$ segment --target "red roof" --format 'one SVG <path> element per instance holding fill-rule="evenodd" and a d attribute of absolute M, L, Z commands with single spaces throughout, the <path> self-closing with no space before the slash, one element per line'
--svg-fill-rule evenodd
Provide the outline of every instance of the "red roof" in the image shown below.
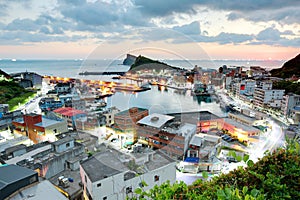
<path fill-rule="evenodd" d="M 80 110 L 74 109 L 70 107 L 66 107 L 62 108 L 59 108 L 53 111 L 53 112 L 58 113 L 64 116 L 68 116 L 70 117 L 80 114 L 85 114 L 85 112 Z"/>

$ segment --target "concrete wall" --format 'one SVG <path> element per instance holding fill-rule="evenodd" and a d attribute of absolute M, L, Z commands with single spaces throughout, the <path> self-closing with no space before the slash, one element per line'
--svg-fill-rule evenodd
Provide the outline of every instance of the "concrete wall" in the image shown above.
<path fill-rule="evenodd" d="M 86 174 L 80 166 L 80 172 L 83 184 L 85 189 L 87 187 L 90 192 L 93 199 L 103 199 L 103 197 L 107 197 L 108 200 L 121 200 L 126 199 L 126 196 L 131 194 L 126 194 L 126 188 L 131 187 L 133 193 L 135 189 L 140 187 L 140 182 L 145 181 L 149 186 L 142 188 L 147 191 L 152 188 L 156 185 L 160 185 L 168 180 L 169 180 L 171 184 L 175 183 L 176 179 L 176 173 L 175 162 L 174 162 L 167 165 L 157 169 L 141 175 L 135 177 L 124 182 L 124 176 L 128 171 L 120 173 L 114 176 L 92 183 L 87 176 L 87 182 L 85 182 L 85 178 Z M 156 182 L 154 178 L 156 175 L 159 176 L 159 180 Z M 101 186 L 96 186 L 101 182 Z"/>
<path fill-rule="evenodd" d="M 74 149 L 58 155 L 59 156 L 52 156 L 54 157 L 50 159 L 43 163 L 42 166 L 41 175 L 47 179 L 58 174 L 59 172 L 63 171 L 66 167 L 66 160 L 73 158 L 83 153 L 84 153 L 84 146 L 81 145 L 74 148 Z"/>

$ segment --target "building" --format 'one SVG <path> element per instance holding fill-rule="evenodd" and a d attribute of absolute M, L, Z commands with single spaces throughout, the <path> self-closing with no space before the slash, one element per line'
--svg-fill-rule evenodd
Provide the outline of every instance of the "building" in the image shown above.
<path fill-rule="evenodd" d="M 122 200 L 133 193 L 135 189 L 140 188 L 147 191 L 154 187 L 155 185 L 159 185 L 169 180 L 172 185 L 176 179 L 176 174 L 175 161 L 171 159 L 164 154 L 160 152 L 132 153 L 130 155 L 124 154 L 112 149 L 108 149 L 107 151 L 97 153 L 80 164 L 80 173 L 83 186 L 83 195 L 85 199 L 110 200 Z M 144 185 L 145 182 L 148 185 Z"/>
<path fill-rule="evenodd" d="M 110 107 L 112 108 L 108 108 L 105 112 L 104 110 L 103 114 L 106 118 L 106 126 L 110 127 L 115 123 L 114 118 L 115 120 L 115 115 L 121 111 L 119 109 L 115 107 Z"/>
<path fill-rule="evenodd" d="M 249 125 L 247 126 L 252 126 L 256 123 L 254 122 L 257 122 L 256 118 L 247 116 L 239 113 L 234 112 L 236 113 L 229 112 L 228 114 L 228 118 L 232 119 L 242 124 Z M 254 113 L 253 113 L 254 115 L 256 114 Z"/>
<path fill-rule="evenodd" d="M 49 98 L 42 98 L 39 103 L 39 106 L 42 111 L 50 111 L 55 109 L 60 108 L 64 105 L 60 100 L 55 100 L 55 98 L 51 97 Z"/>
<path fill-rule="evenodd" d="M 13 78 L 20 81 L 20 85 L 26 88 L 26 87 L 30 87 L 41 88 L 42 86 L 42 81 L 43 77 L 40 75 L 33 72 L 22 72 L 20 73 L 11 74 Z"/>
<path fill-rule="evenodd" d="M 68 200 L 68 198 L 66 197 L 56 189 L 54 185 L 53 185 L 47 180 L 43 180 L 43 181 L 33 184 L 19 190 L 13 194 L 8 198 L 11 200 L 25 200 L 23 199 L 38 200 L 42 199 L 45 200 Z"/>
<path fill-rule="evenodd" d="M 239 94 L 253 95 L 254 94 L 254 90 L 256 86 L 256 81 L 254 80 L 242 80 L 239 85 Z"/>
<path fill-rule="evenodd" d="M 75 109 L 76 108 L 66 107 L 62 107 L 64 108 L 60 108 L 53 110 L 54 113 L 61 118 L 66 120 L 68 124 L 69 127 L 76 127 L 76 120 L 82 118 L 86 118 L 87 116 L 87 115 L 84 111 Z"/>
<path fill-rule="evenodd" d="M 151 146 L 158 149 L 172 157 L 178 159 L 182 159 L 186 152 L 188 148 L 189 142 L 194 134 L 196 133 L 196 125 L 188 123 L 183 123 L 179 121 L 172 120 L 176 117 L 154 113 L 145 117 L 137 122 L 138 125 L 137 130 L 137 134 L 139 141 L 143 143 Z"/>
<path fill-rule="evenodd" d="M 0 113 L 0 130 L 4 129 L 8 129 L 6 128 L 10 127 L 10 129 L 12 125 L 12 121 L 18 118 L 22 117 L 22 112 L 19 110 L 15 110 L 17 111 L 8 112 L 4 112 Z"/>
<path fill-rule="evenodd" d="M 292 113 L 293 109 L 297 106 L 300 106 L 300 95 L 297 95 L 292 93 L 284 96 L 283 97 L 281 107 L 281 111 L 285 117 L 289 117 L 289 119 L 292 115 Z"/>
<path fill-rule="evenodd" d="M 3 165 L 1 166 L 0 167 L 0 175 L 1 173 L 0 180 L 0 199 L 3 200 L 19 190 L 25 187 L 34 183 L 38 182 L 38 173 L 34 171 L 20 166 L 14 165 Z"/>
<path fill-rule="evenodd" d="M 292 111 L 292 117 L 294 124 L 299 124 L 300 122 L 300 106 L 295 106 Z"/>
<path fill-rule="evenodd" d="M 75 142 L 74 138 L 70 137 L 65 137 L 65 138 L 58 140 L 55 142 L 36 147 L 32 150 L 26 153 L 21 155 L 5 161 L 8 164 L 14 164 L 31 169 L 37 171 L 39 176 L 48 179 L 67 169 L 75 171 L 79 169 L 79 162 L 83 159 L 87 157 L 85 153 L 85 149 L 83 145 Z"/>
<path fill-rule="evenodd" d="M 254 96 L 254 100 L 253 102 L 255 107 L 266 107 L 277 108 L 281 108 L 281 101 L 283 98 L 283 97 L 285 90 L 282 90 L 272 89 L 272 82 L 268 81 L 266 82 L 259 82 L 257 88 L 255 88 L 253 98 Z"/>
<path fill-rule="evenodd" d="M 195 172 L 206 170 L 207 171 L 213 171 L 220 170 L 221 166 L 219 161 L 216 157 L 221 147 L 221 141 L 222 141 L 221 137 L 209 134 L 205 134 L 199 133 L 195 135 L 194 135 L 191 140 L 189 146 L 186 157 L 185 158 L 183 167 L 182 171 L 187 171 L 191 170 Z"/>
<path fill-rule="evenodd" d="M 54 90 L 57 94 L 66 93 L 70 93 L 72 86 L 72 84 L 67 82 L 68 83 L 58 83 L 54 86 Z"/>
<path fill-rule="evenodd" d="M 0 119 L 2 117 L 3 113 L 5 113 L 9 112 L 9 105 L 7 104 L 0 104 Z"/>
<path fill-rule="evenodd" d="M 249 143 L 250 142 L 257 142 L 257 139 L 252 136 L 256 136 L 260 134 L 261 130 L 255 127 L 244 124 L 241 123 L 229 118 L 218 118 L 220 119 L 204 120 L 199 122 L 198 127 L 200 127 L 201 132 L 205 132 L 205 133 L 212 129 L 225 130 L 230 135 L 234 138 L 238 139 L 241 142 Z M 243 118 L 242 121 L 246 123 L 246 120 L 245 122 Z"/>
<path fill-rule="evenodd" d="M 149 115 L 149 113 L 147 109 L 135 107 L 133 107 L 131 108 L 115 114 L 114 119 L 114 123 L 115 121 L 113 128 L 120 132 L 133 134 L 134 138 L 135 136 L 136 138 L 135 131 L 136 122 L 145 117 Z"/>
<path fill-rule="evenodd" d="M 55 139 L 55 135 L 61 133 L 67 132 L 68 131 L 67 122 L 64 120 L 56 120 L 47 118 L 41 115 L 35 114 L 26 114 L 21 118 L 15 119 L 12 123 L 15 127 L 14 132 L 20 134 L 27 136 L 27 137 L 35 143 L 37 143 L 45 141 L 54 141 Z"/>

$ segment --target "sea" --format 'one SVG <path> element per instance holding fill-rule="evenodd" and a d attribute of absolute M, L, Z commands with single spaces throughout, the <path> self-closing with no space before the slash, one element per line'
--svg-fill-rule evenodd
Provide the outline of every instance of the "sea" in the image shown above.
<path fill-rule="evenodd" d="M 108 107 L 115 106 L 121 110 L 124 110 L 134 106 L 145 108 L 149 109 L 149 113 L 159 113 L 163 114 L 183 112 L 205 111 L 209 111 L 221 117 L 226 116 L 226 113 L 222 110 L 217 102 L 213 98 L 209 97 L 193 96 L 190 90 L 184 91 L 168 88 L 161 89 L 156 86 L 151 86 L 151 90 L 137 93 L 125 92 L 116 92 L 113 96 L 105 98 Z M 114 71 L 127 71 L 130 67 L 122 64 L 122 60 L 68 60 L 4 60 L 0 60 L 0 69 L 8 73 L 27 72 L 35 72 L 41 75 L 45 75 L 83 79 L 97 80 L 116 81 L 111 79 L 113 76 L 94 76 L 80 76 L 79 72 L 91 71 L 95 72 Z M 285 61 L 273 60 L 188 60 L 160 60 L 172 66 L 191 69 L 196 65 L 205 69 L 217 69 L 225 65 L 229 67 L 240 66 L 246 69 L 252 66 L 260 66 L 269 70 L 275 68 L 281 67 Z"/>

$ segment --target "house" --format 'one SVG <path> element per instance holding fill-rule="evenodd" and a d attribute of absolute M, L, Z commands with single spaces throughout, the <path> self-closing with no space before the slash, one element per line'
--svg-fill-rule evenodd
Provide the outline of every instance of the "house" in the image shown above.
<path fill-rule="evenodd" d="M 73 84 L 66 82 L 68 83 L 57 83 L 54 87 L 54 91 L 56 91 L 56 93 L 69 93 L 71 91 L 72 85 Z"/>
<path fill-rule="evenodd" d="M 131 108 L 123 111 L 116 114 L 115 113 L 114 120 L 114 125 L 113 127 L 117 132 L 126 133 L 132 134 L 135 139 L 136 137 L 136 132 L 135 125 L 136 127 L 136 122 L 145 117 L 149 115 L 149 113 L 147 109 L 135 107 L 133 107 Z"/>
<path fill-rule="evenodd" d="M 30 87 L 41 88 L 42 86 L 42 81 L 43 77 L 40 75 L 36 73 L 32 72 L 27 72 L 28 71 L 24 72 L 11 74 L 14 79 L 19 81 L 19 84 L 25 88 Z"/>
<path fill-rule="evenodd" d="M 47 98 L 42 98 L 39 103 L 39 106 L 42 111 L 49 111 L 62 107 L 64 104 L 59 100 L 55 100 L 55 98 L 51 97 Z"/>
<path fill-rule="evenodd" d="M 184 161 L 187 164 L 183 165 L 183 170 L 187 170 L 189 168 L 196 172 L 204 170 L 211 171 L 220 170 L 221 166 L 216 157 L 221 147 L 221 137 L 213 135 L 207 134 L 197 133 L 199 134 L 194 135 L 191 140 L 189 146 L 189 148 L 187 152 L 187 155 Z"/>
<path fill-rule="evenodd" d="M 14 200 L 24 200 L 24 197 L 26 197 L 26 199 L 35 200 L 41 200 L 39 199 L 48 200 L 68 200 L 68 198 L 66 197 L 56 189 L 54 185 L 52 185 L 48 180 L 44 180 L 37 183 L 33 184 L 19 190 L 10 196 L 9 199 Z"/>
<path fill-rule="evenodd" d="M 110 107 L 112 108 L 108 108 L 105 112 L 104 110 L 103 114 L 106 118 L 106 126 L 110 127 L 115 123 L 114 118 L 115 120 L 115 115 L 121 111 L 119 109 L 115 107 Z"/>
<path fill-rule="evenodd" d="M 55 135 L 61 133 L 67 132 L 68 131 L 67 122 L 64 120 L 56 120 L 48 118 L 44 116 L 32 113 L 31 114 L 27 114 L 23 115 L 23 118 L 20 118 L 16 119 L 11 123 L 15 126 L 14 133 L 16 133 L 21 134 L 26 136 L 35 143 L 37 143 L 45 141 L 54 141 L 55 139 Z"/>
<path fill-rule="evenodd" d="M 173 120 L 175 117 L 167 115 L 157 114 L 159 113 L 154 113 L 147 116 L 137 122 L 137 135 L 140 142 L 151 146 L 158 149 L 172 157 L 178 159 L 182 159 L 186 152 L 188 148 L 189 141 L 196 132 L 196 125 L 187 123 L 182 123 L 179 121 L 175 121 Z"/>
<path fill-rule="evenodd" d="M 15 165 L 3 165 L 1 166 L 0 167 L 0 175 L 1 173 L 0 180 L 0 199 L 3 200 L 19 190 L 32 184 L 38 182 L 38 173 L 30 169 Z"/>
<path fill-rule="evenodd" d="M 39 146 L 36 147 L 24 154 L 10 159 L 5 161 L 8 164 L 14 164 L 31 169 L 37 171 L 39 176 L 48 179 L 67 169 L 75 171 L 79 169 L 79 162 L 83 159 L 87 157 L 85 154 L 85 149 L 83 145 L 79 143 L 75 142 L 74 138 L 68 136 L 62 139 L 56 141 L 52 143 Z"/>
<path fill-rule="evenodd" d="M 80 164 L 80 173 L 83 186 L 83 195 L 85 199 L 110 200 L 125 200 L 127 195 L 131 195 L 135 189 L 140 188 L 147 191 L 156 185 L 160 185 L 168 180 L 172 185 L 176 179 L 176 174 L 175 161 L 171 159 L 161 152 L 132 153 L 131 155 L 124 154 L 112 149 L 105 150 L 94 155 Z"/>
<path fill-rule="evenodd" d="M 64 108 L 60 108 L 53 110 L 54 113 L 61 118 L 66 120 L 68 124 L 69 127 L 76 127 L 76 120 L 82 118 L 86 118 L 87 116 L 87 115 L 84 111 L 75 109 L 76 108 L 68 107 L 62 107 Z"/>

